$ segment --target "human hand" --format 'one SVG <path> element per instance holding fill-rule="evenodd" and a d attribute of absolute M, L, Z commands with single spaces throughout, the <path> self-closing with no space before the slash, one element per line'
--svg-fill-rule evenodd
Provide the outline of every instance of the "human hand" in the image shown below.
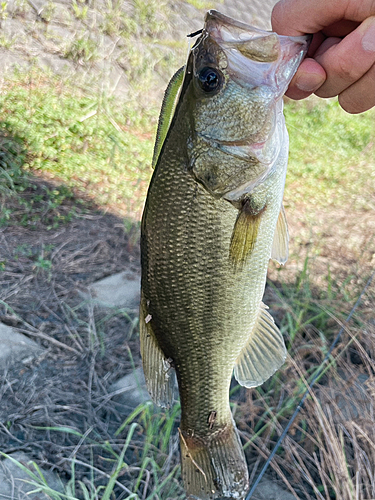
<path fill-rule="evenodd" d="M 272 26 L 274 31 L 282 35 L 297 36 L 307 33 L 314 34 L 309 51 L 290 84 L 286 95 L 294 99 L 302 99 L 313 93 L 320 97 L 332 97 L 338 95 L 339 102 L 343 109 L 350 113 L 358 113 L 366 111 L 375 105 L 375 2 L 370 0 L 282 0 L 275 5 L 272 14 Z"/>

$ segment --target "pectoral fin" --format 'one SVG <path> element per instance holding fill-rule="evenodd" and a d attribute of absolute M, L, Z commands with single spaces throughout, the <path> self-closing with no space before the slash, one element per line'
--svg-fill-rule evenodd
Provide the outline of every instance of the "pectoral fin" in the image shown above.
<path fill-rule="evenodd" d="M 272 317 L 267 311 L 268 307 L 265 304 L 261 303 L 257 321 L 247 344 L 241 352 L 236 362 L 234 373 L 235 377 L 240 384 L 249 388 L 259 386 L 264 382 L 276 371 L 281 367 L 285 360 L 286 356 L 286 350 L 283 338 Z"/>
<path fill-rule="evenodd" d="M 155 404 L 164 407 L 172 406 L 174 390 L 176 382 L 175 372 L 170 362 L 164 354 L 159 345 L 152 328 L 152 318 L 147 312 L 146 302 L 142 294 L 141 300 L 139 321 L 140 323 L 140 342 L 143 367 L 148 391 Z"/>
<path fill-rule="evenodd" d="M 243 265 L 251 254 L 254 248 L 258 233 L 259 226 L 262 214 L 265 208 L 257 209 L 251 205 L 251 200 L 247 200 L 244 204 L 238 215 L 232 234 L 229 252 L 230 258 L 235 265 Z"/>
<path fill-rule="evenodd" d="M 284 265 L 288 259 L 289 243 L 289 235 L 288 228 L 285 211 L 282 205 L 277 222 L 273 243 L 271 253 L 271 258 L 276 261 L 280 264 Z"/>

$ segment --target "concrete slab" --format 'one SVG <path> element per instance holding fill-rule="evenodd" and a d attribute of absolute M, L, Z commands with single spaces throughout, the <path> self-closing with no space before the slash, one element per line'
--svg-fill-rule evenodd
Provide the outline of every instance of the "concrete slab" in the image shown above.
<path fill-rule="evenodd" d="M 40 492 L 30 494 L 30 492 L 36 489 L 35 485 L 29 483 L 33 479 L 23 470 L 9 457 L 4 460 L 0 461 L 0 499 L 25 500 L 47 500 L 52 497 Z M 53 490 L 60 493 L 64 493 L 64 487 L 62 481 L 51 471 L 42 469 L 43 475 L 49 487 Z M 32 472 L 38 476 L 35 468 L 29 463 L 31 460 L 29 456 L 22 452 L 15 452 L 9 456 L 26 467 Z"/>
<path fill-rule="evenodd" d="M 340 370 L 338 371 L 342 381 L 346 381 L 346 387 L 341 384 L 336 387 L 332 386 L 327 387 L 321 386 L 317 392 L 317 396 L 320 401 L 323 411 L 330 417 L 332 416 L 335 423 L 342 423 L 360 418 L 365 418 L 369 416 L 373 413 L 373 400 L 366 384 L 369 378 L 366 374 L 360 373 L 352 376 Z"/>
<path fill-rule="evenodd" d="M 295 500 L 295 496 L 284 488 L 280 483 L 269 477 L 264 477 L 261 481 L 259 485 L 252 496 L 253 500 Z"/>
<path fill-rule="evenodd" d="M 131 411 L 139 405 L 148 401 L 150 401 L 150 396 L 146 388 L 145 377 L 141 367 L 135 370 L 131 373 L 114 382 L 110 388 L 110 392 L 112 393 L 116 392 L 114 399 Z"/>
<path fill-rule="evenodd" d="M 0 322 L 0 369 L 3 369 L 16 361 L 20 361 L 31 356 L 35 356 L 41 352 L 42 348 L 35 342 L 24 335 L 15 331 L 15 329 Z"/>
<path fill-rule="evenodd" d="M 126 271 L 105 278 L 93 284 L 88 288 L 95 302 L 95 303 L 103 307 L 123 307 L 131 309 L 135 309 L 138 308 L 140 299 L 140 276 Z"/>
<path fill-rule="evenodd" d="M 215 8 L 221 12 L 229 16 L 262 29 L 271 30 L 271 16 L 272 10 L 277 1 L 278 0 L 253 0 L 249 2 L 245 0 L 225 0 L 222 4 L 218 2 Z"/>

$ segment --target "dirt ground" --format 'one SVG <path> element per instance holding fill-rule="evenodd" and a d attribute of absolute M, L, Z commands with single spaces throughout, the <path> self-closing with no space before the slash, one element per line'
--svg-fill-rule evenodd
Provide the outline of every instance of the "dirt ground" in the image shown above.
<path fill-rule="evenodd" d="M 87 204 L 76 219 L 48 231 L 48 217 L 54 217 L 52 213 L 33 227 L 24 227 L 14 224 L 0 229 L 0 253 L 5 269 L 0 276 L 0 321 L 15 327 L 45 348 L 38 357 L 12 367 L 0 375 L 0 450 L 5 453 L 22 450 L 43 464 L 58 467 L 60 474 L 71 469 L 71 463 L 65 460 L 77 443 L 76 437 L 66 434 L 63 440 L 60 435 L 37 427 L 72 427 L 83 434 L 90 430 L 108 439 L 122 422 L 126 411 L 122 414 L 108 395 L 110 385 L 140 363 L 138 340 L 135 333 L 137 328 L 137 311 L 94 309 L 92 304 L 82 295 L 87 285 L 101 278 L 126 269 L 139 273 L 138 226 L 125 232 L 124 219 L 99 211 L 95 206 Z M 85 444 L 77 457 L 87 461 L 91 452 Z M 58 210 L 70 210 L 74 199 Z M 38 179 L 40 192 L 45 184 Z"/>

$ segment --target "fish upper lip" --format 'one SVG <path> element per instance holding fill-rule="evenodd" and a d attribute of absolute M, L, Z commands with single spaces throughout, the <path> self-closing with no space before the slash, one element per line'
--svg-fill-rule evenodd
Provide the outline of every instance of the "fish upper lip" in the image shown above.
<path fill-rule="evenodd" d="M 302 44 L 306 44 L 310 45 L 312 39 L 312 35 L 310 34 L 295 36 L 280 35 L 272 31 L 265 30 L 251 25 L 225 15 L 215 9 L 210 9 L 206 14 L 205 23 L 213 22 L 223 27 L 237 28 L 242 31 L 246 32 L 247 31 L 251 33 L 256 33 L 261 36 L 265 36 L 273 34 L 276 34 L 280 40 L 293 40 Z"/>

